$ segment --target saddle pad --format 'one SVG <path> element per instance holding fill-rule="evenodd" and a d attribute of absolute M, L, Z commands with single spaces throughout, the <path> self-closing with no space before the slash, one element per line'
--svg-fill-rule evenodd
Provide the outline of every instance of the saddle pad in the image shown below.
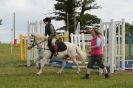
<path fill-rule="evenodd" d="M 58 48 L 58 52 L 64 51 L 68 48 L 67 47 L 64 42 L 60 41 L 56 41 L 57 46 Z M 51 43 L 49 43 L 48 46 L 51 52 L 54 53 L 55 52 L 53 48 L 52 47 Z"/>
<path fill-rule="evenodd" d="M 56 43 L 58 48 L 58 52 L 64 51 L 68 48 L 67 47 L 64 42 L 60 41 L 59 41 L 57 42 Z"/>

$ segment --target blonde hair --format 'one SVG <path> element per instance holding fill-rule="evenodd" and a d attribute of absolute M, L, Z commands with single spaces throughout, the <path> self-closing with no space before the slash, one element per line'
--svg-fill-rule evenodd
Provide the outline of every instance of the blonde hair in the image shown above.
<path fill-rule="evenodd" d="M 96 35 L 102 36 L 102 33 L 98 30 L 100 29 L 95 29 L 97 28 L 91 30 L 93 31 L 97 34 Z"/>

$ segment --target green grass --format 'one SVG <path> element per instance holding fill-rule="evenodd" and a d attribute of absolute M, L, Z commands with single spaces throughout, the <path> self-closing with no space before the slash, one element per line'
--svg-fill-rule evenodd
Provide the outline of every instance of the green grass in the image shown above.
<path fill-rule="evenodd" d="M 6 44 L 1 44 L 0 47 L 0 88 L 133 88 L 133 73 L 131 72 L 117 72 L 113 74 L 111 74 L 111 78 L 109 79 L 104 79 L 104 76 L 99 76 L 97 73 L 93 72 L 89 80 L 80 79 L 86 72 L 84 68 L 80 74 L 76 74 L 76 70 L 70 69 L 65 69 L 63 73 L 64 74 L 56 74 L 56 71 L 59 69 L 50 66 L 46 66 L 46 68 L 44 68 L 43 74 L 39 76 L 36 75 L 37 70 L 35 66 L 27 67 L 25 66 L 26 62 L 20 62 L 19 59 L 20 55 L 19 54 L 19 47 L 18 45 L 14 47 L 14 53 L 12 56 L 10 53 L 10 45 Z"/>

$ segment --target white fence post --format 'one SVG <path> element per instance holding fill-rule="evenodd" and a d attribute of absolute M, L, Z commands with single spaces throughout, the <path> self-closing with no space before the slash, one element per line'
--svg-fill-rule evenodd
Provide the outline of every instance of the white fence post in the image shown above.
<path fill-rule="evenodd" d="M 82 50 L 85 51 L 85 40 L 84 33 L 81 34 L 82 46 Z"/>
<path fill-rule="evenodd" d="M 114 38 L 115 34 L 114 33 L 115 30 L 114 27 L 115 29 L 114 25 L 115 27 L 114 22 L 115 21 L 111 20 L 111 26 L 109 30 L 109 55 L 110 65 L 110 69 L 111 73 L 114 73 Z"/>
<path fill-rule="evenodd" d="M 122 51 L 122 70 L 125 70 L 125 19 L 122 19 L 122 48 L 123 46 Z"/>

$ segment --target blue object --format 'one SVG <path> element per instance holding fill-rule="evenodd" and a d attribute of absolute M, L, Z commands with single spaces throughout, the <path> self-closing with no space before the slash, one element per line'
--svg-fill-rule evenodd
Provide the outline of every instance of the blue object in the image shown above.
<path fill-rule="evenodd" d="M 127 61 L 129 60 L 125 61 L 125 68 L 133 68 L 133 60 L 131 60 Z M 122 62 L 120 60 L 120 67 L 122 67 Z"/>
<path fill-rule="evenodd" d="M 51 63 L 55 65 L 57 67 L 61 67 L 62 65 L 62 60 L 52 60 Z M 77 65 L 73 63 L 66 62 L 66 64 L 65 68 L 74 68 L 72 67 Z M 93 65 L 93 69 L 99 69 L 99 67 L 96 63 Z"/>

